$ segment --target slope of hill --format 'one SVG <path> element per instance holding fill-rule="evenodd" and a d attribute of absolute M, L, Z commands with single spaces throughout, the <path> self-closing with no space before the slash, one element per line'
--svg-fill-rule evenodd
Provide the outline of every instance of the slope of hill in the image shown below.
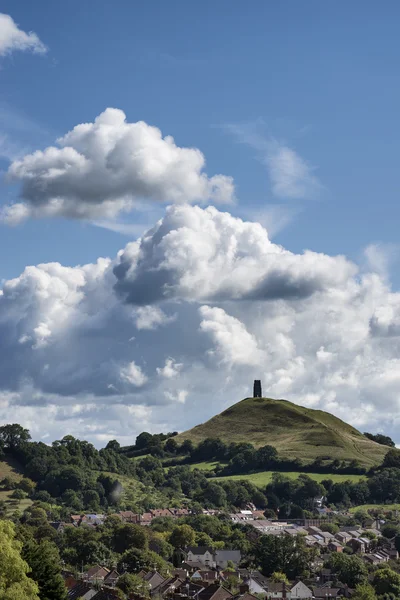
<path fill-rule="evenodd" d="M 389 448 L 369 440 L 356 429 L 329 413 L 302 407 L 285 400 L 277 400 L 266 398 L 247 398 L 235 404 L 206 422 L 180 434 L 175 438 L 179 443 L 188 438 L 196 444 L 207 438 L 219 438 L 225 442 L 249 442 L 258 447 L 269 444 L 275 447 L 282 458 L 300 459 L 305 465 L 320 456 L 330 460 L 335 458 L 346 461 L 357 460 L 362 466 L 369 467 L 381 463 Z"/>

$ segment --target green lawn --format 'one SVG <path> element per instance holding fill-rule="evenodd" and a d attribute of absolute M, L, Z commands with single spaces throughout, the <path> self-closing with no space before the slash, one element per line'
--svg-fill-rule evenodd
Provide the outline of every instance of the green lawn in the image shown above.
<path fill-rule="evenodd" d="M 367 504 L 363 505 L 360 505 L 349 509 L 350 512 L 353 513 L 360 510 L 368 511 L 371 510 L 379 510 L 384 511 L 382 512 L 389 511 L 400 510 L 400 504 Z"/>
<path fill-rule="evenodd" d="M 260 488 L 264 488 L 267 484 L 271 482 L 273 471 L 266 471 L 245 475 L 237 475 L 222 477 L 216 477 L 215 480 L 223 481 L 228 479 L 237 480 L 248 480 Z M 332 479 L 335 483 L 349 480 L 354 481 L 359 481 L 360 479 L 364 479 L 367 477 L 360 475 L 328 474 L 307 473 L 303 473 L 318 482 L 327 479 Z M 292 479 L 297 479 L 301 473 L 297 472 L 286 472 L 282 474 Z"/>
<path fill-rule="evenodd" d="M 210 471 L 214 470 L 217 465 L 221 464 L 217 461 L 213 461 L 215 462 L 204 462 L 189 464 L 191 470 L 197 469 L 205 471 Z"/>

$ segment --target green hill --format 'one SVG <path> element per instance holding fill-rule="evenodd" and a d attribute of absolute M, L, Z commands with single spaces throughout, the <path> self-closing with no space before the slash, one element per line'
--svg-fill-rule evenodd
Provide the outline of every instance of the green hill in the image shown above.
<path fill-rule="evenodd" d="M 369 467 L 380 463 L 389 448 L 369 440 L 353 427 L 327 412 L 302 407 L 285 400 L 277 400 L 266 398 L 247 398 L 235 404 L 206 422 L 180 434 L 175 438 L 179 443 L 188 438 L 196 444 L 207 438 L 219 438 L 225 442 L 249 442 L 258 447 L 269 444 L 275 447 L 282 458 L 300 459 L 305 465 L 318 457 L 331 460 L 336 459 L 348 461 L 357 460 L 362 466 Z"/>

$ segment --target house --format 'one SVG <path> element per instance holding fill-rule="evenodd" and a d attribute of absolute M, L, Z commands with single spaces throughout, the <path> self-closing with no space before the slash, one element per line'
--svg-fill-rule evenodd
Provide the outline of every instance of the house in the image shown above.
<path fill-rule="evenodd" d="M 268 587 L 268 579 L 260 573 L 256 572 L 248 576 L 243 579 L 243 583 L 247 585 L 248 589 L 251 594 L 266 594 Z"/>
<path fill-rule="evenodd" d="M 123 522 L 126 523 L 139 523 L 140 521 L 140 515 L 135 513 L 131 511 L 120 511 L 118 514 Z"/>
<path fill-rule="evenodd" d="M 325 587 L 321 588 L 313 588 L 313 592 L 315 600 L 316 599 L 326 600 L 329 598 L 335 598 L 339 597 L 340 589 L 338 588 L 332 588 Z"/>
<path fill-rule="evenodd" d="M 171 508 L 170 510 L 173 515 L 173 516 L 178 517 L 188 516 L 190 513 L 190 511 L 188 509 L 184 508 Z"/>
<path fill-rule="evenodd" d="M 211 570 L 197 570 L 192 574 L 191 579 L 194 581 L 200 582 L 202 581 L 209 582 L 213 582 L 219 579 L 219 575 L 217 571 Z"/>
<path fill-rule="evenodd" d="M 312 590 L 306 586 L 303 582 L 299 581 L 298 580 L 290 589 L 290 596 L 291 600 L 295 599 L 310 600 L 312 599 L 313 593 L 312 595 Z"/>
<path fill-rule="evenodd" d="M 143 513 L 140 517 L 140 524 L 143 525 L 148 525 L 152 522 L 153 516 L 151 513 L 147 512 L 148 513 Z"/>
<path fill-rule="evenodd" d="M 282 599 L 286 599 L 290 598 L 290 586 L 284 582 L 269 582 L 268 587 L 267 596 L 268 600 Z"/>
<path fill-rule="evenodd" d="M 388 562 L 389 558 L 389 557 L 386 553 L 379 551 L 376 552 L 372 554 L 365 554 L 363 557 L 364 561 L 368 563 L 373 565 L 380 564 L 386 562 Z"/>
<path fill-rule="evenodd" d="M 195 598 L 204 588 L 204 585 L 188 581 L 185 581 L 178 585 L 175 590 L 175 593 L 185 597 L 191 598 Z"/>
<path fill-rule="evenodd" d="M 120 574 L 114 569 L 105 577 L 104 581 L 105 585 L 113 587 L 115 586 L 120 576 Z"/>
<path fill-rule="evenodd" d="M 150 512 L 153 517 L 153 518 L 162 517 L 172 517 L 173 515 L 173 513 L 168 509 L 154 509 L 150 510 Z"/>
<path fill-rule="evenodd" d="M 228 567 L 228 563 L 232 562 L 235 567 L 237 567 L 241 560 L 241 554 L 239 550 L 216 550 L 214 557 L 215 566 L 221 569 L 225 569 Z"/>
<path fill-rule="evenodd" d="M 71 515 L 70 518 L 73 525 L 78 526 L 81 522 L 82 516 L 80 515 Z"/>
<path fill-rule="evenodd" d="M 335 537 L 342 545 L 346 545 L 349 540 L 353 538 L 352 537 L 348 532 L 341 531 L 336 534 Z"/>
<path fill-rule="evenodd" d="M 335 541 L 330 541 L 328 544 L 328 549 L 332 552 L 343 552 L 343 546 L 339 543 Z"/>
<path fill-rule="evenodd" d="M 105 515 L 103 514 L 87 514 L 82 517 L 82 521 L 86 524 L 93 525 L 101 525 L 103 524 L 105 519 Z"/>
<path fill-rule="evenodd" d="M 139 576 L 140 575 L 144 582 L 146 582 L 150 590 L 154 590 L 165 583 L 168 580 L 156 571 L 151 571 L 149 572 L 144 574 L 140 573 Z"/>
<path fill-rule="evenodd" d="M 187 559 L 186 559 L 188 563 L 194 563 L 192 562 L 200 563 L 204 566 L 211 567 L 215 566 L 214 556 L 212 548 L 207 546 L 200 546 L 198 547 L 188 547 L 187 550 Z"/>
<path fill-rule="evenodd" d="M 353 538 L 348 541 L 346 545 L 352 549 L 354 553 L 359 553 L 364 554 L 368 548 L 369 546 L 370 540 L 367 540 L 363 538 Z"/>
<path fill-rule="evenodd" d="M 54 528 L 54 530 L 58 533 L 64 533 L 65 523 L 60 521 L 56 521 L 54 522 L 49 522 L 49 525 Z"/>
<path fill-rule="evenodd" d="M 234 596 L 230 592 L 223 587 L 218 584 L 220 583 L 216 583 L 208 586 L 203 589 L 197 596 L 197 600 L 227 600 L 232 598 Z"/>
<path fill-rule="evenodd" d="M 111 571 L 105 567 L 97 565 L 88 570 L 87 572 L 83 574 L 83 579 L 89 583 L 103 582 L 108 575 L 109 575 Z"/>
<path fill-rule="evenodd" d="M 183 568 L 179 568 L 175 569 L 173 574 L 179 577 L 180 579 L 185 580 L 189 578 L 189 573 L 187 569 Z"/>
<path fill-rule="evenodd" d="M 88 584 L 84 582 L 79 582 L 67 592 L 67 596 L 68 600 L 91 600 L 98 590 L 95 590 Z"/>
<path fill-rule="evenodd" d="M 155 587 L 151 586 L 151 596 L 163 597 L 175 594 L 176 590 L 185 582 L 175 575 L 165 580 L 159 585 Z"/>
<path fill-rule="evenodd" d="M 319 580 L 322 585 L 323 585 L 332 580 L 333 575 L 331 569 L 324 568 L 322 569 L 321 570 L 319 576 Z"/>

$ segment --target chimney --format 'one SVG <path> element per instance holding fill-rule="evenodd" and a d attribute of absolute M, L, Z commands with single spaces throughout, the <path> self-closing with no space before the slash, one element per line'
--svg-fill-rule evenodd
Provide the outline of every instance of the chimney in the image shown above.
<path fill-rule="evenodd" d="M 253 397 L 256 398 L 260 398 L 262 397 L 262 393 L 261 380 L 254 380 L 253 393 Z"/>

